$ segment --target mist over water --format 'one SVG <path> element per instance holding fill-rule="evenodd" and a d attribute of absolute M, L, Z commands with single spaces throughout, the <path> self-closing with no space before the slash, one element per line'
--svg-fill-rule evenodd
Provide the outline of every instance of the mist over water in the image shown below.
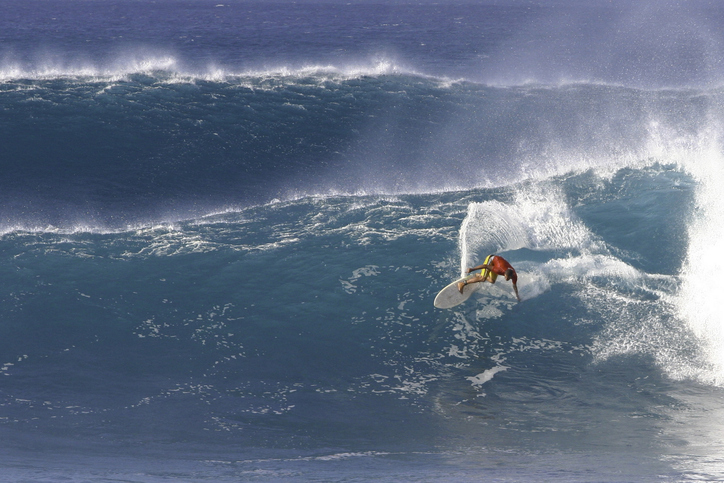
<path fill-rule="evenodd" d="M 526 28 L 518 30 L 507 43 L 491 55 L 488 81 L 508 83 L 532 82 L 549 83 L 572 82 L 599 82 L 648 89 L 694 87 L 716 87 L 720 85 L 721 71 L 722 34 L 720 27 L 721 11 L 707 2 L 595 2 L 576 6 L 539 8 L 535 17 Z"/>

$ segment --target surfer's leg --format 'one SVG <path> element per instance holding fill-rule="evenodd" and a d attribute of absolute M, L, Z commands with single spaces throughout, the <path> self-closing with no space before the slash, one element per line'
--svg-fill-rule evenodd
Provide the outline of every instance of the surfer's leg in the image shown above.
<path fill-rule="evenodd" d="M 468 284 L 480 282 L 484 279 L 478 274 L 476 276 L 469 279 L 470 280 L 465 280 L 458 283 L 458 289 L 461 294 L 463 293 L 464 286 Z"/>

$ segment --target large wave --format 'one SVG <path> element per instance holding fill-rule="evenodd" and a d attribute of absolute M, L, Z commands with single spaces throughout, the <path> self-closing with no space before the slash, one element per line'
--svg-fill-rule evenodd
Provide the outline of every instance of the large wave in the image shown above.
<path fill-rule="evenodd" d="M 460 230 L 462 269 L 484 253 L 526 250 L 557 256 L 531 267 L 521 294 L 530 297 L 546 292 L 554 280 L 618 273 L 656 292 L 660 273 L 640 271 L 621 261 L 579 218 L 567 187 L 547 181 L 565 175 L 576 181 L 578 173 L 595 172 L 576 188 L 585 192 L 586 182 L 600 187 L 627 168 L 639 172 L 663 163 L 692 177 L 696 203 L 676 208 L 677 236 L 689 242 L 672 255 L 678 288 L 662 298 L 670 308 L 660 314 L 653 306 L 644 320 L 684 319 L 705 348 L 708 370 L 694 369 L 673 356 L 658 341 L 644 350 L 668 358 L 674 374 L 696 377 L 719 384 L 724 343 L 715 302 L 717 270 L 723 262 L 717 251 L 722 202 L 716 188 L 721 184 L 720 95 L 719 89 L 645 90 L 600 84 L 525 85 L 500 87 L 421 75 L 387 61 L 365 66 L 314 66 L 233 73 L 216 70 L 199 74 L 179 71 L 174 59 L 161 57 L 130 62 L 112 70 L 6 68 L 1 89 L 6 102 L 4 233 L 27 229 L 42 232 L 113 231 L 239 210 L 250 205 L 334 194 L 397 195 L 407 193 L 442 193 L 486 187 L 510 192 L 504 199 L 472 203 Z M 639 324 L 617 329 L 614 347 L 598 347 L 602 355 L 624 352 L 640 345 Z M 618 303 L 637 305 L 626 294 Z M 43 146 L 33 142 L 43 133 Z"/>

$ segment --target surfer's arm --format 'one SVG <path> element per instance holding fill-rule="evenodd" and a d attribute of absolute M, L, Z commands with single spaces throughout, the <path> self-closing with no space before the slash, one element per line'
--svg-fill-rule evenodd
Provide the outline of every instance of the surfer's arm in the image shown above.
<path fill-rule="evenodd" d="M 514 283 L 513 282 L 513 286 L 518 302 L 522 301 L 521 300 L 521 299 L 518 292 L 517 285 Z"/>
<path fill-rule="evenodd" d="M 472 268 L 468 268 L 466 273 L 470 273 L 477 270 L 481 270 L 485 269 L 486 270 L 490 270 L 492 267 L 489 265 L 487 265 L 483 264 Z"/>

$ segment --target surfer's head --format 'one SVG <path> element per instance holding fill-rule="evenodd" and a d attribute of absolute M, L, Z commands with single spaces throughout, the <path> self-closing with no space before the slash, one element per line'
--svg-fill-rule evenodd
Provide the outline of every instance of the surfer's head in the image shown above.
<path fill-rule="evenodd" d="M 512 279 L 513 283 L 517 283 L 517 275 L 514 269 L 512 268 L 508 268 L 505 272 L 505 280 L 507 281 Z"/>

